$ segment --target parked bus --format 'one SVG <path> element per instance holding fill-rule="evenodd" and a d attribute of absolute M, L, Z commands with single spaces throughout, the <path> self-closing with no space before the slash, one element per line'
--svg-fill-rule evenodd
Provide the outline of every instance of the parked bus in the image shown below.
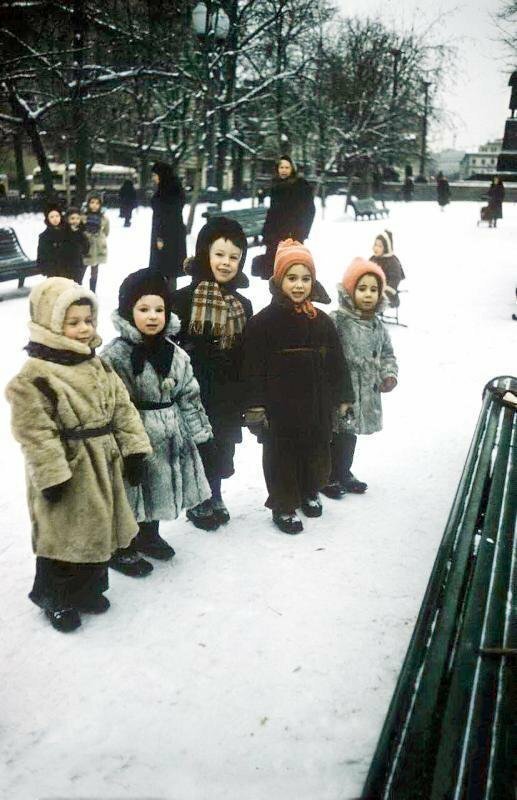
<path fill-rule="evenodd" d="M 128 179 L 132 180 L 135 188 L 139 189 L 139 182 L 137 170 L 132 167 L 95 163 L 88 172 L 88 189 L 95 189 L 102 192 L 106 191 L 112 193 L 118 191 L 124 180 Z M 53 178 L 54 189 L 57 195 L 66 197 L 67 185 L 66 165 L 52 161 L 49 165 Z M 41 197 L 44 192 L 40 168 L 36 167 L 32 174 L 31 193 L 33 197 Z M 76 172 L 75 163 L 70 163 L 68 174 L 69 185 L 73 194 L 76 183 Z"/>

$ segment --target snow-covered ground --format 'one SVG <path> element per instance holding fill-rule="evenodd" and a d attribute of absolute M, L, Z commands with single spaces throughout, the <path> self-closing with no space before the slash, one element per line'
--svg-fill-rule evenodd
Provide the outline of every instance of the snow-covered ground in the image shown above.
<path fill-rule="evenodd" d="M 99 618 L 84 616 L 82 628 L 68 637 L 55 632 L 27 596 L 34 575 L 21 453 L 10 436 L 8 404 L 0 397 L 2 512 L 0 607 L 3 653 L 0 675 L 2 798 L 7 800 L 151 798 L 161 800 L 351 800 L 359 795 L 421 602 L 479 412 L 482 386 L 491 376 L 516 373 L 517 325 L 510 317 L 515 310 L 517 207 L 505 204 L 505 217 L 497 230 L 476 226 L 480 203 L 454 203 L 442 214 L 435 203 L 391 204 L 390 227 L 407 276 L 400 312 L 408 328 L 390 328 L 400 365 L 400 386 L 384 399 L 385 431 L 359 440 L 354 472 L 370 484 L 366 495 L 325 501 L 323 518 L 304 521 L 305 533 L 292 538 L 275 530 L 266 508 L 259 447 L 248 433 L 238 450 L 236 475 L 224 484 L 232 522 L 212 535 L 195 530 L 184 518 L 161 527 L 178 554 L 171 564 L 156 563 L 153 574 L 140 582 L 111 573 L 110 612 Z M 309 242 L 315 254 L 319 277 L 335 299 L 335 285 L 353 255 L 368 255 L 381 222 L 355 222 L 343 215 L 343 197 L 331 197 L 323 220 L 319 212 Z M 109 320 L 120 281 L 128 272 L 147 264 L 151 211 L 139 209 L 130 230 L 110 211 L 109 263 L 99 269 L 100 333 L 107 342 L 114 333 Z M 23 362 L 28 302 L 12 290 L 15 284 L 0 284 L 0 320 L 3 343 L 0 382 L 3 386 Z M 34 256 L 42 224 L 39 215 L 0 219 L 15 227 L 28 254 Z M 253 278 L 248 293 L 257 311 L 269 300 L 266 283 Z M 194 235 L 202 224 L 199 208 Z"/>

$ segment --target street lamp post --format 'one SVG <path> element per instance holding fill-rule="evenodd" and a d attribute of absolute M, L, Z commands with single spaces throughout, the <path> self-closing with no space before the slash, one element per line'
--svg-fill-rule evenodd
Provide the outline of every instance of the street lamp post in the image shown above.
<path fill-rule="evenodd" d="M 420 159 L 420 169 L 418 178 L 419 182 L 427 182 L 426 173 L 426 162 L 427 140 L 427 125 L 428 111 L 429 89 L 431 82 L 427 81 L 423 81 L 424 95 L 424 106 L 422 122 L 421 150 Z"/>
<path fill-rule="evenodd" d="M 216 74 L 211 59 L 217 48 L 227 37 L 230 29 L 230 20 L 223 8 L 213 0 L 205 0 L 205 2 L 198 2 L 192 13 L 192 27 L 200 43 L 203 63 L 203 77 L 205 97 L 203 123 L 205 127 L 204 145 L 208 156 L 207 173 L 207 188 L 213 189 L 215 182 L 216 133 L 214 99 L 215 90 L 219 83 L 219 65 Z"/>

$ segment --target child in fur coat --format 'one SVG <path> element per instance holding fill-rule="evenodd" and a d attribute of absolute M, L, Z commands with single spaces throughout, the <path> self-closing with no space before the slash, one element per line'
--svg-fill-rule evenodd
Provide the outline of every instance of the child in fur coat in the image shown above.
<path fill-rule="evenodd" d="M 128 486 L 128 498 L 140 527 L 134 543 L 142 554 L 166 561 L 174 556 L 174 549 L 159 535 L 159 520 L 176 519 L 183 508 L 192 508 L 211 497 L 211 492 L 198 451 L 212 436 L 212 430 L 200 398 L 199 387 L 187 354 L 169 339 L 180 330 L 179 320 L 171 311 L 171 301 L 165 278 L 145 268 L 127 276 L 120 287 L 118 309 L 111 317 L 120 335 L 105 348 L 102 355 L 122 379 L 140 415 L 153 447 L 153 455 L 146 460 L 143 482 L 137 487 Z"/>
<path fill-rule="evenodd" d="M 30 340 L 27 349 L 29 357 L 19 374 L 7 385 L 6 396 L 11 405 L 13 434 L 21 444 L 26 464 L 27 494 L 32 527 L 32 543 L 36 558 L 36 577 L 29 598 L 44 610 L 52 625 L 59 631 L 68 632 L 81 625 L 80 612 L 100 614 L 109 608 L 109 602 L 103 593 L 108 587 L 107 567 L 114 551 L 124 550 L 135 536 L 137 525 L 127 500 L 123 474 L 132 482 L 139 482 L 143 459 L 151 450 L 147 434 L 121 380 L 94 352 L 101 341 L 96 332 L 97 306 L 95 295 L 68 279 L 53 277 L 37 285 L 30 293 Z"/>
<path fill-rule="evenodd" d="M 336 326 L 342 349 L 349 365 L 356 399 L 351 413 L 337 421 L 335 434 L 332 443 L 332 467 L 329 485 L 322 491 L 329 497 L 339 499 L 345 492 L 364 493 L 368 485 L 354 476 L 351 470 L 358 434 L 370 434 L 382 429 L 381 393 L 392 391 L 397 384 L 398 369 L 390 337 L 386 327 L 375 313 L 381 305 L 385 284 L 384 272 L 377 264 L 356 257 L 346 270 L 342 282 L 338 286 L 339 309 L 330 315 Z"/>
<path fill-rule="evenodd" d="M 263 461 L 264 475 L 269 495 L 266 504 L 272 511 L 274 524 L 285 533 L 296 534 L 304 529 L 296 510 L 300 506 L 306 517 L 319 517 L 323 511 L 318 491 L 328 483 L 330 468 L 330 443 L 332 435 L 332 417 L 335 412 L 345 414 L 354 397 L 347 366 L 335 328 L 327 315 L 314 307 L 312 301 L 329 303 L 329 298 L 322 286 L 316 281 L 314 261 L 309 250 L 301 243 L 288 239 L 278 245 L 270 287 L 272 303 L 251 319 L 246 330 L 244 372 L 246 400 L 246 423 L 263 443 Z"/>
<path fill-rule="evenodd" d="M 190 356 L 194 373 L 200 385 L 201 399 L 211 424 L 214 436 L 213 445 L 205 447 L 202 456 L 206 474 L 212 490 L 211 498 L 187 511 L 187 516 L 199 529 L 212 530 L 229 521 L 230 515 L 221 495 L 221 481 L 233 475 L 235 444 L 242 441 L 242 385 L 240 381 L 244 329 L 253 312 L 250 301 L 236 290 L 248 286 L 248 280 L 243 271 L 247 248 L 246 238 L 241 227 L 236 221 L 223 217 L 214 217 L 199 231 L 194 258 L 187 260 L 186 269 L 192 276 L 192 284 L 172 293 L 172 307 L 182 323 L 177 340 Z"/>

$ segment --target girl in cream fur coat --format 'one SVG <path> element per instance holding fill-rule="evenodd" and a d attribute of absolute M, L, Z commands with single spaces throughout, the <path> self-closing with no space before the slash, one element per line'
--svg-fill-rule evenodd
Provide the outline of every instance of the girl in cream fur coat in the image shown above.
<path fill-rule="evenodd" d="M 123 474 L 131 481 L 138 481 L 144 456 L 151 451 L 148 436 L 121 380 L 94 352 L 101 341 L 96 332 L 97 302 L 94 294 L 66 278 L 54 277 L 40 283 L 31 291 L 28 358 L 20 372 L 7 386 L 6 395 L 12 407 L 12 431 L 22 447 L 26 465 L 27 493 L 32 529 L 32 543 L 36 558 L 36 575 L 30 599 L 44 609 L 53 627 L 65 633 L 81 625 L 80 612 L 100 613 L 109 609 L 109 602 L 103 593 L 108 587 L 107 564 L 113 553 L 127 548 L 137 531 L 137 526 L 126 496 Z"/>

